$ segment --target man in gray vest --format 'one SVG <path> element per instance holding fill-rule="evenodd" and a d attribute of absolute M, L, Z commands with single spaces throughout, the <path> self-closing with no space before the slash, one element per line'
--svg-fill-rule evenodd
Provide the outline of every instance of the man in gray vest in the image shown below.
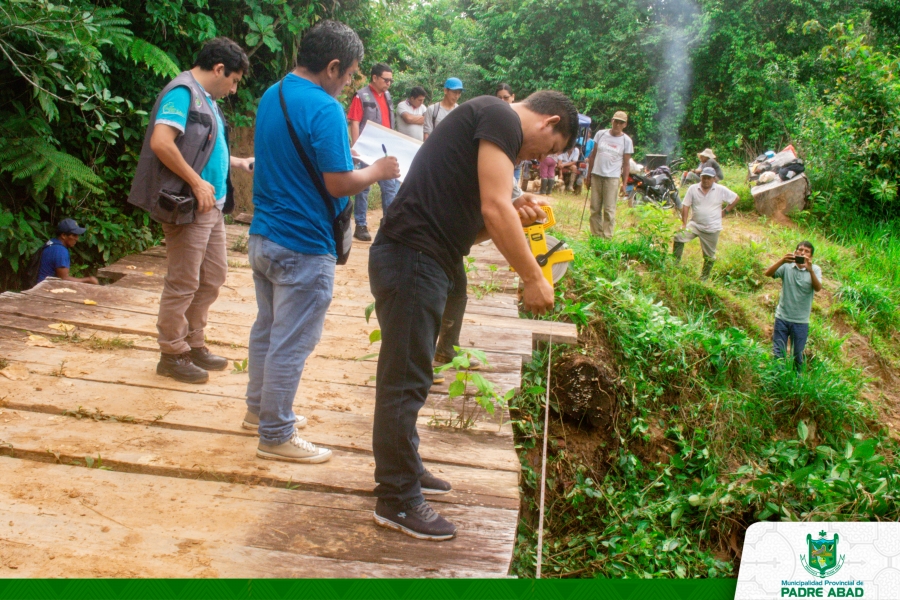
<path fill-rule="evenodd" d="M 371 68 L 370 83 L 359 90 L 350 105 L 347 115 L 350 127 L 350 137 L 351 145 L 355 144 L 366 124 L 370 120 L 390 129 L 394 129 L 394 109 L 389 89 L 393 81 L 392 72 L 389 66 L 383 63 L 377 63 Z M 371 236 L 367 228 L 367 216 L 369 187 L 355 196 L 354 205 L 355 230 L 354 237 L 362 241 L 371 241 Z M 382 208 L 385 212 L 393 200 L 399 187 L 398 180 L 385 180 L 377 182 L 381 192 Z"/>
<path fill-rule="evenodd" d="M 221 36 L 209 41 L 201 50 L 192 69 L 181 73 L 162 90 L 153 107 L 128 201 L 148 211 L 153 219 L 161 223 L 165 236 L 168 265 L 160 302 L 157 327 L 161 356 L 156 373 L 187 383 L 206 383 L 209 370 L 225 370 L 229 361 L 208 351 L 205 345 L 204 331 L 209 308 L 216 299 L 227 274 L 227 257 L 223 214 L 233 211 L 233 193 L 229 168 L 236 167 L 252 172 L 253 159 L 230 157 L 225 119 L 215 101 L 236 91 L 238 83 L 249 67 L 248 57 L 237 43 Z"/>

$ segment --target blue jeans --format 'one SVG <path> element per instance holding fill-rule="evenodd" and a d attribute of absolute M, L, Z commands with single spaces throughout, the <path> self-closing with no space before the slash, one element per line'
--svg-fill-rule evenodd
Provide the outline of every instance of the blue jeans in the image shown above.
<path fill-rule="evenodd" d="M 366 226 L 367 222 L 366 218 L 368 207 L 368 197 L 370 188 L 368 187 L 354 197 L 354 215 L 356 226 Z M 381 193 L 382 209 L 384 214 L 395 197 L 399 188 L 399 183 L 396 179 L 378 181 L 378 183 Z"/>
<path fill-rule="evenodd" d="M 289 250 L 260 235 L 249 235 L 249 258 L 253 273 L 258 309 L 257 319 L 251 328 L 249 346 L 249 379 L 246 402 L 250 412 L 259 415 L 260 442 L 267 445 L 278 445 L 290 439 L 295 428 L 295 416 L 292 408 L 306 360 L 321 338 L 327 309 L 332 299 L 336 258 L 330 255 L 306 255 Z"/>
<path fill-rule="evenodd" d="M 803 354 L 808 337 L 809 327 L 809 323 L 795 323 L 776 318 L 775 321 L 773 337 L 773 352 L 776 359 L 784 358 L 789 338 L 792 343 L 792 351 L 796 367 L 799 368 L 803 366 Z"/>
<path fill-rule="evenodd" d="M 424 253 L 391 241 L 379 234 L 370 250 L 369 271 L 371 290 L 375 298 L 376 312 L 383 337 L 377 367 L 373 438 L 376 488 L 375 495 L 403 508 L 409 508 L 424 502 L 419 480 L 425 470 L 418 452 L 419 440 L 416 425 L 419 411 L 424 404 L 433 382 L 432 362 L 444 307 L 452 285 L 451 280 L 436 261 Z"/>

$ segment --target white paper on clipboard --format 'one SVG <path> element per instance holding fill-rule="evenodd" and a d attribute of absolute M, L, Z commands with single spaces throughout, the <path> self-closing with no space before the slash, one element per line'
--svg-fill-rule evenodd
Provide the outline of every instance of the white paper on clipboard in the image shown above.
<path fill-rule="evenodd" d="M 369 120 L 353 147 L 358 154 L 355 158 L 366 165 L 370 165 L 380 158 L 384 157 L 383 145 L 389 155 L 397 158 L 400 170 L 400 176 L 398 180 L 402 183 L 408 173 L 414 157 L 421 146 L 422 142 L 406 135 L 380 125 Z"/>

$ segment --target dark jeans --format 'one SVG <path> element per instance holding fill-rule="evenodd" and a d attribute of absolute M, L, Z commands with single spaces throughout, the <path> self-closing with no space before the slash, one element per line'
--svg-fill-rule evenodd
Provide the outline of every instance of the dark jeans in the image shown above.
<path fill-rule="evenodd" d="M 452 284 L 446 273 L 433 258 L 419 251 L 391 241 L 379 234 L 370 250 L 369 261 L 370 286 L 375 299 L 375 308 L 382 335 L 382 342 L 377 367 L 373 443 L 375 463 L 376 496 L 407 509 L 425 501 L 418 481 L 424 470 L 418 451 L 419 439 L 416 426 L 419 411 L 424 404 L 433 381 L 432 363 L 442 315 Z"/>
<path fill-rule="evenodd" d="M 467 304 L 467 276 L 465 271 L 464 260 L 457 265 L 455 270 L 451 289 L 448 295 L 443 313 L 441 326 L 435 354 L 444 357 L 454 357 L 456 353 L 453 346 L 460 346 L 460 334 Z"/>
<path fill-rule="evenodd" d="M 775 321 L 773 337 L 773 350 L 775 358 L 780 359 L 784 357 L 787 348 L 788 338 L 792 343 L 792 350 L 795 364 L 799 369 L 803 364 L 803 354 L 808 337 L 809 327 L 809 323 L 795 323 L 776 318 Z"/>

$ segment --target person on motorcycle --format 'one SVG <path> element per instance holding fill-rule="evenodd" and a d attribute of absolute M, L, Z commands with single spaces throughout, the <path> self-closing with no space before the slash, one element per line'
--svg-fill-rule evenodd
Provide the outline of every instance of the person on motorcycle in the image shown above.
<path fill-rule="evenodd" d="M 724 215 L 733 210 L 738 201 L 738 195 L 724 186 L 716 183 L 716 171 L 706 166 L 701 172 L 699 184 L 692 185 L 685 196 L 682 207 L 682 216 L 683 230 L 674 236 L 673 255 L 677 262 L 681 259 L 685 243 L 699 237 L 704 260 L 701 275 L 702 280 L 708 279 L 715 261 L 716 249 Z M 688 220 L 689 213 L 692 218 Z"/>
<path fill-rule="evenodd" d="M 591 209 L 590 226 L 592 235 L 611 239 L 614 231 L 617 200 L 619 193 L 626 195 L 625 187 L 629 172 L 630 159 L 634 151 L 632 139 L 623 131 L 627 124 L 627 114 L 623 111 L 617 111 L 613 116 L 610 129 L 599 131 L 594 138 L 595 146 L 590 156 L 588 169 L 591 175 L 586 181 L 588 189 L 594 188 L 591 192 Z"/>
<path fill-rule="evenodd" d="M 714 152 L 709 148 L 707 148 L 697 155 L 700 162 L 699 166 L 695 169 L 690 171 L 685 171 L 682 176 L 680 187 L 683 187 L 687 183 L 696 183 L 700 181 L 700 174 L 704 168 L 712 168 L 716 173 L 716 180 L 720 181 L 724 179 L 724 174 L 721 167 L 717 161 Z"/>

